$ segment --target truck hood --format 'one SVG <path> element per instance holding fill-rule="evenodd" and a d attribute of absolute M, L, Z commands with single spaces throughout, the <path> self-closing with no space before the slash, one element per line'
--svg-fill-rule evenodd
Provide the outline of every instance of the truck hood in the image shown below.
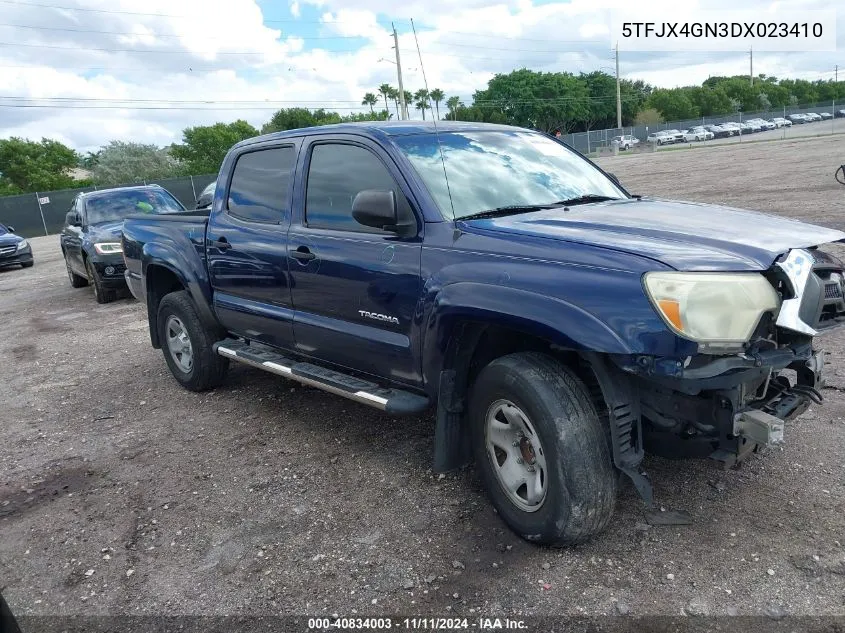
<path fill-rule="evenodd" d="M 629 199 L 574 206 L 566 210 L 560 208 L 490 219 L 462 221 L 462 225 L 469 230 L 504 232 L 519 236 L 550 239 L 608 248 L 654 259 L 678 270 L 695 271 L 727 271 L 764 270 L 770 267 L 779 255 L 793 248 L 804 248 L 837 241 L 845 241 L 844 232 L 767 214 L 715 205 L 654 199 Z"/>

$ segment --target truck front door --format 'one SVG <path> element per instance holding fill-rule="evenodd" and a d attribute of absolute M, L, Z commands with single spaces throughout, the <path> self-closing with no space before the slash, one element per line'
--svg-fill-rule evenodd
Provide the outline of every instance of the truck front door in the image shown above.
<path fill-rule="evenodd" d="M 281 347 L 291 347 L 293 340 L 292 320 L 293 314 L 289 285 L 286 240 L 290 223 L 291 191 L 299 140 L 289 139 L 282 143 L 245 148 L 234 160 L 233 172 L 222 201 L 215 201 L 206 232 L 206 252 L 216 314 L 221 323 L 227 330 L 250 339 Z"/>
<path fill-rule="evenodd" d="M 409 189 L 398 168 L 386 153 L 374 143 L 360 137 L 339 135 L 314 139 L 303 145 L 299 170 L 307 177 L 298 179 L 294 218 L 288 240 L 289 265 L 294 309 L 294 333 L 297 350 L 312 357 L 410 385 L 420 385 L 418 326 L 414 321 L 420 296 L 420 262 L 423 225 L 414 210 Z M 400 222 L 414 227 L 403 234 L 361 225 L 352 216 L 352 201 L 363 190 L 394 191 Z"/>

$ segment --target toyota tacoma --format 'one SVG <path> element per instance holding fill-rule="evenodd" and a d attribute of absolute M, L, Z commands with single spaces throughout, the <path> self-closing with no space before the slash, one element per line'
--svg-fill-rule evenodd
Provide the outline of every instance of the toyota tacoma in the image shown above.
<path fill-rule="evenodd" d="M 843 232 L 779 217 L 719 206 L 650 199 L 629 194 L 617 179 L 551 136 L 519 128 L 459 122 L 393 122 L 300 129 L 249 139 L 231 148 L 222 166 L 209 212 L 127 218 L 122 239 L 128 286 L 147 309 L 152 347 L 161 349 L 174 378 L 189 390 L 207 390 L 222 383 L 230 362 L 242 363 L 398 415 L 435 411 L 433 468 L 440 473 L 475 461 L 494 507 L 513 530 L 532 542 L 559 545 L 581 542 L 601 531 L 610 521 L 622 476 L 630 478 L 647 504 L 653 504 L 652 486 L 642 464 L 645 451 L 672 457 L 708 457 L 729 467 L 788 436 L 783 426 L 821 398 L 823 355 L 814 345 L 817 336 L 845 323 L 842 263 L 819 246 L 845 240 Z"/>

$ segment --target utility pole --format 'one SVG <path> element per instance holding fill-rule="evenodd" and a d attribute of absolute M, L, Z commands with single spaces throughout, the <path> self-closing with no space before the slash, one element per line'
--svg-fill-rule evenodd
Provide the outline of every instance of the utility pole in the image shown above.
<path fill-rule="evenodd" d="M 619 55 L 618 42 L 617 42 L 615 59 L 616 65 L 616 98 L 617 120 L 617 128 L 621 130 L 622 126 L 621 97 L 619 67 Z"/>
<path fill-rule="evenodd" d="M 408 115 L 403 84 L 402 75 L 400 56 L 397 33 L 395 27 L 392 22 L 395 53 L 396 53 L 396 62 L 398 78 L 398 85 L 401 113 L 400 120 L 408 120 Z"/>
<path fill-rule="evenodd" d="M 753 78 L 754 80 L 753 71 L 753 48 L 750 48 L 749 52 L 750 56 L 750 84 L 753 88 Z"/>

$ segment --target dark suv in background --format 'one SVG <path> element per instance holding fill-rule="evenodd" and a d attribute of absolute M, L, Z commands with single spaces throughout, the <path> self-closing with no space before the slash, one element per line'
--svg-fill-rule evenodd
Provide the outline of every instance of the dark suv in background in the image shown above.
<path fill-rule="evenodd" d="M 121 238 L 124 217 L 134 214 L 168 214 L 184 212 L 185 208 L 169 191 L 157 185 L 146 185 L 93 191 L 77 195 L 66 215 L 66 221 L 60 236 L 60 242 L 70 283 L 75 288 L 92 285 L 97 303 L 107 303 L 115 299 L 118 291 L 126 289 Z"/>

